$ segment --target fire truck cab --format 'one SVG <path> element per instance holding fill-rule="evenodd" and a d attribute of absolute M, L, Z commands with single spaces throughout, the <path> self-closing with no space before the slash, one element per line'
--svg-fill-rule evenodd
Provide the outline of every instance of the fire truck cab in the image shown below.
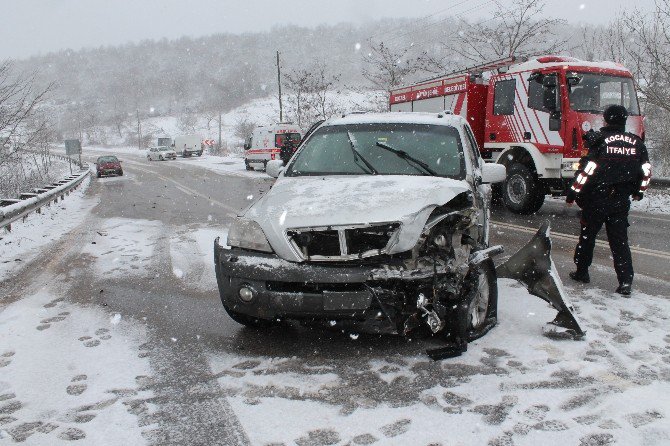
<path fill-rule="evenodd" d="M 580 159 L 586 152 L 582 136 L 591 129 L 597 130 L 604 125 L 602 114 L 605 107 L 611 104 L 621 104 L 630 112 L 626 130 L 644 138 L 644 126 L 631 73 L 621 65 L 613 62 L 590 62 L 564 56 L 542 56 L 534 59 L 521 61 L 511 58 L 464 70 L 392 91 L 390 98 L 390 111 L 447 111 L 464 116 L 470 124 L 483 156 L 487 161 L 503 164 L 507 169 L 507 177 L 499 191 L 506 206 L 514 212 L 523 214 L 536 212 L 542 205 L 547 194 L 563 195 L 572 181 Z"/>

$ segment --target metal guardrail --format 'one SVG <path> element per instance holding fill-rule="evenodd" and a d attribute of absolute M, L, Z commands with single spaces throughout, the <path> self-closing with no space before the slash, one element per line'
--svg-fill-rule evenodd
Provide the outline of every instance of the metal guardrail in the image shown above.
<path fill-rule="evenodd" d="M 65 179 L 40 188 L 36 188 L 31 191 L 20 194 L 19 199 L 0 198 L 0 229 L 6 228 L 11 231 L 11 224 L 17 220 L 23 218 L 33 211 L 40 213 L 42 207 L 49 206 L 52 202 L 56 203 L 78 187 L 85 178 L 91 174 L 88 166 L 83 166 L 78 173 L 69 176 Z"/>

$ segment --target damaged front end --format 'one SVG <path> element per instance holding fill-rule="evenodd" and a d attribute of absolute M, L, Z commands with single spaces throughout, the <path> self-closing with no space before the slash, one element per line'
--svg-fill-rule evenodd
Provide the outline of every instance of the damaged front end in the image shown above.
<path fill-rule="evenodd" d="M 433 209 L 412 249 L 397 253 L 392 250 L 402 226 L 396 223 L 292 229 L 286 230 L 285 237 L 295 253 L 305 260 L 301 263 L 284 260 L 273 254 L 215 245 L 216 270 L 222 302 L 233 319 L 246 325 L 265 325 L 279 319 L 326 320 L 351 320 L 375 324 L 381 330 L 410 335 L 419 330 L 427 330 L 445 339 L 446 347 L 428 351 L 430 358 L 439 359 L 456 356 L 467 350 L 467 343 L 482 336 L 497 324 L 497 277 L 507 277 L 523 282 L 530 292 L 552 304 L 560 313 L 550 325 L 577 337 L 584 335 L 568 301 L 552 262 L 548 227 L 544 226 L 531 241 L 496 270 L 491 257 L 504 251 L 501 246 L 488 247 L 482 208 L 478 206 L 470 192 L 464 192 L 445 205 Z"/>

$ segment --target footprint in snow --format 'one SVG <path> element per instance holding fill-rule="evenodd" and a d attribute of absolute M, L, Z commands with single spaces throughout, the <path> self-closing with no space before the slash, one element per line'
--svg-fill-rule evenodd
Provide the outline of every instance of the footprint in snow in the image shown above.
<path fill-rule="evenodd" d="M 46 329 L 50 328 L 52 323 L 60 322 L 66 319 L 67 317 L 70 313 L 68 312 L 62 312 L 55 316 L 47 318 L 46 318 L 40 321 L 40 325 L 39 325 L 35 328 L 40 331 L 46 330 Z"/>
<path fill-rule="evenodd" d="M 100 328 L 95 331 L 95 337 L 87 336 L 83 336 L 78 339 L 81 341 L 85 347 L 96 347 L 100 345 L 101 341 L 105 341 L 111 339 L 111 335 L 108 329 L 104 328 Z"/>
<path fill-rule="evenodd" d="M 61 297 L 53 300 L 50 302 L 42 306 L 45 308 L 52 308 L 56 306 L 56 305 L 64 300 L 65 299 Z"/>
<path fill-rule="evenodd" d="M 11 364 L 12 360 L 11 358 L 15 355 L 15 351 L 7 351 L 0 356 L 0 368 L 6 367 L 7 366 Z"/>
<path fill-rule="evenodd" d="M 87 375 L 77 375 L 71 379 L 71 384 L 67 386 L 66 392 L 70 395 L 77 396 L 82 394 L 87 388 L 86 379 L 87 381 Z"/>

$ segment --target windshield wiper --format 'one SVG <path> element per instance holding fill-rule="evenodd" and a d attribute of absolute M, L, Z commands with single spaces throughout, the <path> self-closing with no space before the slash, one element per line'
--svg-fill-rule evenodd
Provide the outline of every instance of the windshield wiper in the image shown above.
<path fill-rule="evenodd" d="M 361 167 L 357 162 L 358 158 L 364 163 L 368 170 L 363 169 L 366 173 L 376 175 L 378 174 L 377 170 L 361 155 L 356 148 L 355 143 L 355 138 L 350 131 L 347 131 L 348 138 L 350 145 L 352 151 L 354 155 L 354 161 Z"/>
<path fill-rule="evenodd" d="M 393 153 L 399 157 L 409 162 L 411 162 L 420 167 L 426 172 L 433 176 L 438 176 L 438 174 L 427 164 L 425 162 L 413 157 L 406 152 L 402 150 L 396 149 L 384 143 L 376 142 L 376 146 L 380 147 Z"/>

